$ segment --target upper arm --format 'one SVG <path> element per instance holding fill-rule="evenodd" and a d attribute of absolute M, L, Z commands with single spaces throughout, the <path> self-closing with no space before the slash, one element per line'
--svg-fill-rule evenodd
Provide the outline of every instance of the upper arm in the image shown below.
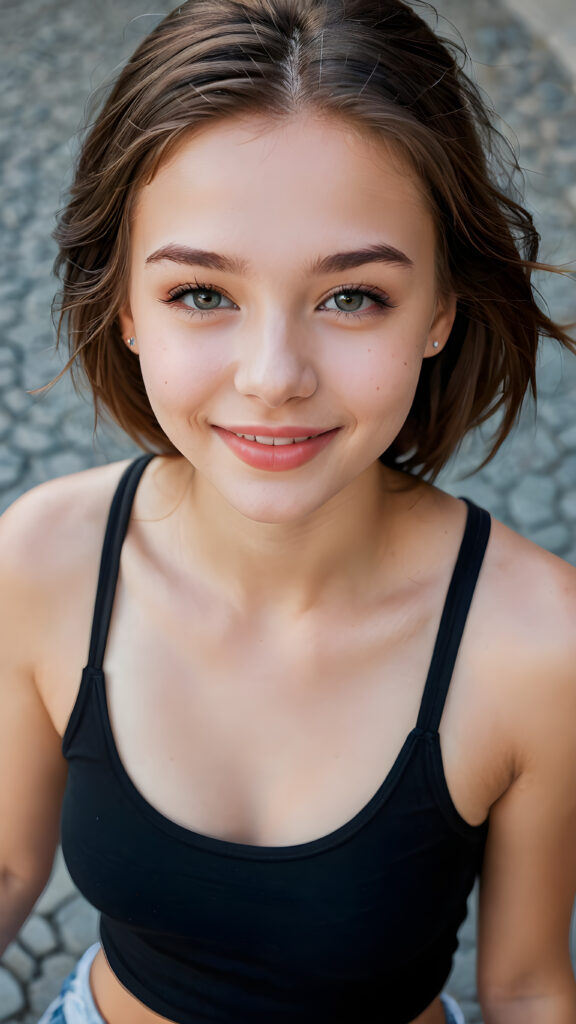
<path fill-rule="evenodd" d="M 48 624 L 49 595 L 46 589 L 41 562 L 35 549 L 50 539 L 42 534 L 42 519 L 37 501 L 22 499 L 0 519 L 0 823 L 0 872 L 13 876 L 30 887 L 40 890 L 48 876 L 58 839 L 60 809 L 66 773 L 66 764 L 60 749 L 60 740 L 35 683 L 35 671 L 43 633 Z"/>
<path fill-rule="evenodd" d="M 576 1006 L 576 992 L 569 952 L 569 929 L 576 885 L 576 569 L 555 561 L 549 575 L 541 579 L 542 591 L 548 590 L 547 600 L 543 600 L 539 639 L 535 639 L 531 667 L 513 687 L 514 699 L 510 717 L 517 760 L 516 779 L 491 809 L 489 833 L 481 884 L 478 965 L 478 983 L 481 997 L 488 1000 L 540 997 L 556 993 L 568 993 Z"/>

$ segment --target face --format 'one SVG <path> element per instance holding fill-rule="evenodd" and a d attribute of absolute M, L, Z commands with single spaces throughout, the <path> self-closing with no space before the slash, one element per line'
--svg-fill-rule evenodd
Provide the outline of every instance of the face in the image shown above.
<path fill-rule="evenodd" d="M 130 291 L 121 319 L 123 336 L 137 339 L 132 351 L 139 360 L 150 402 L 161 427 L 215 496 L 257 522 L 284 522 L 308 515 L 382 471 L 378 459 L 397 436 L 410 410 L 423 359 L 436 355 L 445 344 L 454 318 L 454 300 L 439 296 L 435 272 L 435 234 L 432 218 L 417 180 L 401 160 L 382 143 L 361 136 L 342 123 L 307 114 L 277 125 L 258 118 L 219 123 L 185 142 L 139 194 L 132 225 Z"/>

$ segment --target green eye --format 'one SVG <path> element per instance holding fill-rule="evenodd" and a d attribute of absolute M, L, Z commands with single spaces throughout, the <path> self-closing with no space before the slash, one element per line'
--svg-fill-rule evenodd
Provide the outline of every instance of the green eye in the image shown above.
<path fill-rule="evenodd" d="M 211 310 L 219 308 L 227 301 L 221 293 L 212 289 L 202 289 L 197 288 L 191 289 L 181 298 L 185 305 L 192 305 L 188 300 L 189 296 L 192 300 L 194 308 L 201 310 Z"/>
<path fill-rule="evenodd" d="M 361 286 L 351 287 L 345 286 L 338 289 L 323 303 L 321 308 L 334 312 L 348 314 L 362 314 L 366 316 L 376 315 L 384 310 L 393 308 L 388 295 L 376 288 Z"/>
<path fill-rule="evenodd" d="M 199 282 L 193 284 L 183 284 L 174 289 L 169 293 L 170 297 L 164 301 L 168 304 L 178 304 L 188 315 L 192 316 L 198 313 L 207 313 L 221 309 L 236 309 L 235 304 L 219 290 L 209 285 Z"/>
<path fill-rule="evenodd" d="M 336 304 L 337 308 L 342 311 L 349 312 L 358 312 L 362 308 L 362 304 L 367 297 L 365 293 L 356 291 L 342 291 L 332 296 L 332 298 Z"/>

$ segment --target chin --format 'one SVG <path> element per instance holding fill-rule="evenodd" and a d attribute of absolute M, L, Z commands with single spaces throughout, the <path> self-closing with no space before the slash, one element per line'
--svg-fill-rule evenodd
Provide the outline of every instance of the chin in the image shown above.
<path fill-rule="evenodd" d="M 310 487 L 286 482 L 279 486 L 270 488 L 270 483 L 265 484 L 255 483 L 252 487 L 248 485 L 232 492 L 226 488 L 216 488 L 220 498 L 232 510 L 251 522 L 272 525 L 288 525 L 302 522 L 328 505 L 340 489 L 327 493 L 310 494 Z"/>
<path fill-rule="evenodd" d="M 294 502 L 284 503 L 265 501 L 260 503 L 247 501 L 228 501 L 229 505 L 240 515 L 246 519 L 255 523 L 271 525 L 289 525 L 303 521 L 316 512 L 325 503 L 315 504 L 308 502 L 300 504 Z"/>

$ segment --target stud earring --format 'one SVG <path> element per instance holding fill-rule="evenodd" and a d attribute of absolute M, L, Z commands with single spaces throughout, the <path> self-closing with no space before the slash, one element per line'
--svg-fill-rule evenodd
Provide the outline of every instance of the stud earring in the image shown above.
<path fill-rule="evenodd" d="M 436 340 L 432 342 L 432 346 L 435 350 L 436 349 L 439 347 L 439 341 Z"/>
<path fill-rule="evenodd" d="M 135 343 L 135 339 L 136 338 L 132 337 L 127 340 L 128 342 L 129 347 L 134 347 Z"/>

